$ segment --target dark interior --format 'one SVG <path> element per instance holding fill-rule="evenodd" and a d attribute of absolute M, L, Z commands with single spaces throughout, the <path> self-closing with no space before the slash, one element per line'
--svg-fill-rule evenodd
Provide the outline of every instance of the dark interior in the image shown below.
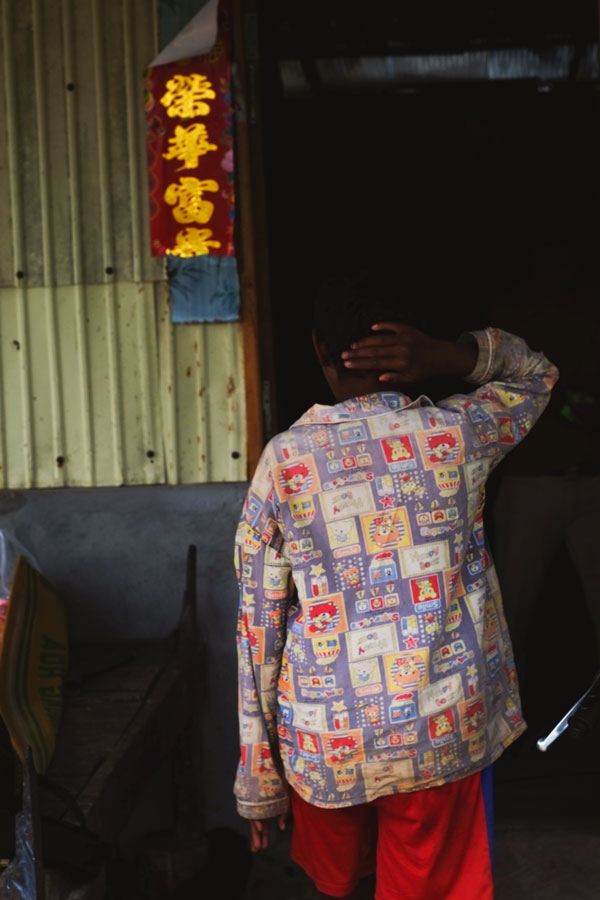
<path fill-rule="evenodd" d="M 597 319 L 598 274 L 597 267 L 600 135 L 597 53 L 597 10 L 594 3 L 381 4 L 356 5 L 330 2 L 268 5 L 260 17 L 261 89 L 277 407 L 277 431 L 289 426 L 312 402 L 331 402 L 310 345 L 311 305 L 316 286 L 327 274 L 358 267 L 384 266 L 399 304 L 427 304 L 435 333 L 454 338 L 463 330 L 494 324 L 520 334 L 559 365 L 563 376 L 550 412 L 489 487 L 488 511 L 503 474 L 549 474 L 583 462 L 593 467 L 599 391 L 598 353 L 591 326 Z M 496 767 L 498 811 L 508 816 L 552 815 L 597 818 L 598 759 L 599 732 L 580 745 L 563 737 L 545 757 L 535 749 L 535 740 L 550 729 L 588 685 L 599 665 L 578 574 L 565 551 L 556 555 L 535 608 L 520 669 L 528 734 Z M 567 390 L 584 390 L 592 399 L 593 422 L 582 432 L 558 419 Z M 360 59 L 396 60 L 419 57 L 418 74 L 394 71 L 390 78 L 370 78 Z M 487 53 L 487 75 L 454 75 L 456 60 Z M 332 60 L 346 60 L 343 78 L 330 78 Z"/>
<path fill-rule="evenodd" d="M 596 4 L 511 4 L 488 4 L 474 16 L 475 4 L 454 5 L 451 16 L 443 4 L 420 4 L 412 11 L 391 3 L 369 4 L 369 13 L 332 1 L 298 6 L 286 2 L 264 11 L 260 22 L 264 143 L 269 232 L 279 427 L 288 426 L 324 389 L 314 370 L 309 341 L 310 307 L 316 286 L 328 273 L 358 266 L 384 265 L 390 272 L 390 289 L 397 292 L 399 305 L 416 301 L 429 305 L 435 326 L 452 336 L 463 328 L 488 324 L 489 312 L 513 286 L 526 278 L 539 249 L 553 242 L 563 245 L 580 277 L 590 265 L 595 238 L 598 183 L 596 164 L 599 138 L 597 76 L 594 65 L 582 66 L 576 61 L 596 40 Z M 451 57 L 471 52 L 512 55 L 516 61 L 527 47 L 539 59 L 551 59 L 564 47 L 574 48 L 568 68 L 548 64 L 555 78 L 452 78 Z M 401 59 L 400 54 L 424 58 L 424 69 L 446 65 L 450 71 L 424 80 L 407 78 L 375 82 L 360 76 L 336 86 L 318 74 L 317 63 L 341 58 L 357 65 L 362 58 Z M 282 77 L 282 63 L 297 60 L 309 89 L 304 93 L 293 92 Z"/>

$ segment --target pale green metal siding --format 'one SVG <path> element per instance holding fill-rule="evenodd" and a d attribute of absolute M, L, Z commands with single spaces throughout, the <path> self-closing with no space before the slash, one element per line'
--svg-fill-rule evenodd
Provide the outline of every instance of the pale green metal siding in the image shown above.
<path fill-rule="evenodd" d="M 238 324 L 171 326 L 163 262 L 149 256 L 142 71 L 155 52 L 156 0 L 0 0 L 0 45 L 2 86 L 0 90 L 0 207 L 6 212 L 0 249 L 0 487 L 47 487 L 241 480 L 245 478 L 245 416 L 241 336 Z"/>
<path fill-rule="evenodd" d="M 163 429 L 168 483 L 192 483 L 202 481 L 238 481 L 246 479 L 246 429 L 241 330 L 237 324 L 169 325 L 168 299 L 165 291 L 159 298 L 159 349 Z"/>

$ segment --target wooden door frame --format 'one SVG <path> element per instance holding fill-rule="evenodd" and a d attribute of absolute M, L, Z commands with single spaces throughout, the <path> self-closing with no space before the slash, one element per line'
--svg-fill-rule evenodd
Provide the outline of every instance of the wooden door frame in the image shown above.
<path fill-rule="evenodd" d="M 253 474 L 264 446 L 276 429 L 272 320 L 269 287 L 268 250 L 259 82 L 260 82 L 256 0 L 233 0 L 233 92 L 236 150 L 236 206 L 238 217 L 238 260 L 241 296 L 241 312 L 246 404 L 248 477 Z"/>

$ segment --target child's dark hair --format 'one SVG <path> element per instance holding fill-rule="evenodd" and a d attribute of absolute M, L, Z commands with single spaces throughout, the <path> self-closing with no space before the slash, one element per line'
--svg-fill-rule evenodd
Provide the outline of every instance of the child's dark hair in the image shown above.
<path fill-rule="evenodd" d="M 371 326 L 377 322 L 388 321 L 400 322 L 426 330 L 426 322 L 414 307 L 415 299 L 408 303 L 400 295 L 399 280 L 387 278 L 383 274 L 363 270 L 356 273 L 328 278 L 318 289 L 314 302 L 313 321 L 315 332 L 327 349 L 338 373 L 342 376 L 349 375 L 367 375 L 363 371 L 354 369 L 350 371 L 344 367 L 340 354 L 356 341 L 372 334 Z"/>

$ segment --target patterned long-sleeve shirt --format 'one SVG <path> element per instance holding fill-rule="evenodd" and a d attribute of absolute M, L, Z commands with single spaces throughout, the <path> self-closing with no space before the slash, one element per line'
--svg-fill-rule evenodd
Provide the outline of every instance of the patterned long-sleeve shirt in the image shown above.
<path fill-rule="evenodd" d="M 482 515 L 485 482 L 492 468 L 525 436 L 543 411 L 559 372 L 520 339 L 494 328 L 473 333 L 479 347 L 478 364 L 468 380 L 480 386 L 472 393 L 455 395 L 435 405 L 424 395 L 413 401 L 401 393 L 383 391 L 329 406 L 317 405 L 266 447 L 249 490 L 236 539 L 236 564 L 240 587 L 238 634 L 241 754 L 235 788 L 240 815 L 249 818 L 266 818 L 286 811 L 288 784 L 310 803 L 325 808 L 360 804 L 388 794 L 427 788 L 467 776 L 491 764 L 524 729 L 514 665 L 496 574 L 485 538 Z"/>

